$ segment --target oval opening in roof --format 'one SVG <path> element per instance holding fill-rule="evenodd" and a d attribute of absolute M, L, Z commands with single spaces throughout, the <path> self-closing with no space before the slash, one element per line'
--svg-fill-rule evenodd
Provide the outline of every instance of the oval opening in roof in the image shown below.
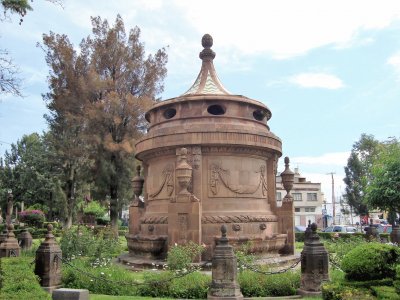
<path fill-rule="evenodd" d="M 209 113 L 213 115 L 221 115 L 225 114 L 225 109 L 220 105 L 210 105 L 207 109 L 208 113 Z"/>

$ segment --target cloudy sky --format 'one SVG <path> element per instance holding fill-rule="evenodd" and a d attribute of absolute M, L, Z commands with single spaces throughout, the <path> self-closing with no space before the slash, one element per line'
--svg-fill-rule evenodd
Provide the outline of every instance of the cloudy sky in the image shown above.
<path fill-rule="evenodd" d="M 162 98 L 166 99 L 183 94 L 195 80 L 201 65 L 198 55 L 202 48 L 200 42 L 203 34 L 210 33 L 214 39 L 213 49 L 217 54 L 214 62 L 220 79 L 228 90 L 263 102 L 272 110 L 271 130 L 283 140 L 283 155 L 291 158 L 292 168 L 297 167 L 307 178 L 321 183 L 327 199 L 331 197 L 331 177 L 326 173 L 335 172 L 335 193 L 339 194 L 343 188 L 344 166 L 352 146 L 362 133 L 372 134 L 381 140 L 400 135 L 400 1 L 343 1 L 339 0 L 331 1 L 265 1 L 249 1 L 135 0 L 118 1 L 96 0 L 63 0 L 63 7 L 43 0 L 35 0 L 32 4 L 34 11 L 28 13 L 21 26 L 16 18 L 0 23 L 0 48 L 10 52 L 24 79 L 24 99 L 1 95 L 0 106 L 0 155 L 25 134 L 47 130 L 43 116 L 47 111 L 40 95 L 48 91 L 46 78 L 48 71 L 43 51 L 35 45 L 41 41 L 42 34 L 51 32 L 67 34 L 75 46 L 91 32 L 90 16 L 100 16 L 113 22 L 117 14 L 121 15 L 127 28 L 139 26 L 142 32 L 141 37 L 149 54 L 162 47 L 168 47 L 168 73 Z"/>

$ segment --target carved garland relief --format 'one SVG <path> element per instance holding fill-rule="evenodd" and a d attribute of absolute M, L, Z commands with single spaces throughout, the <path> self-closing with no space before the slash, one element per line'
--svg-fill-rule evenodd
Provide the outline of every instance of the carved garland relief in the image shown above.
<path fill-rule="evenodd" d="M 154 191 L 148 194 L 150 199 L 156 198 L 165 188 L 168 196 L 169 198 L 172 194 L 174 190 L 174 166 L 173 164 L 169 164 L 167 165 L 166 165 L 162 172 L 161 177 L 162 175 L 162 181 L 159 187 Z"/>
<path fill-rule="evenodd" d="M 258 184 L 255 186 L 244 186 L 234 185 L 230 183 L 230 171 L 222 168 L 220 163 L 212 163 L 210 166 L 210 180 L 209 184 L 210 190 L 213 196 L 217 196 L 220 192 L 220 186 L 224 187 L 235 194 L 242 195 L 252 195 L 257 196 L 256 193 L 260 188 L 262 196 L 266 196 L 268 191 L 266 179 L 266 169 L 265 165 L 260 165 L 258 171 L 252 171 L 258 175 Z"/>

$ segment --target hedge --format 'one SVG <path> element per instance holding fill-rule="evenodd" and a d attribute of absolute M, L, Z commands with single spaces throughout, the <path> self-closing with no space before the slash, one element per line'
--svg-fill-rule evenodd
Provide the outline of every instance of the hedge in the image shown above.
<path fill-rule="evenodd" d="M 40 286 L 38 277 L 34 273 L 33 269 L 32 258 L 26 257 L 15 257 L 11 258 L 0 258 L 0 299 L 15 300 L 25 299 L 34 300 L 50 300 L 51 298 L 50 294 L 44 291 Z"/>

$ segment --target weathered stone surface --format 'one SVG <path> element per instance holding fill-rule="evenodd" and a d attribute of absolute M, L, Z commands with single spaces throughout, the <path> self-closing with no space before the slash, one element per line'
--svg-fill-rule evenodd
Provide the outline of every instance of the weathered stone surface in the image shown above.
<path fill-rule="evenodd" d="M 89 291 L 86 289 L 77 289 L 59 288 L 61 289 L 57 289 L 52 292 L 52 299 L 55 300 L 89 300 Z"/>
<path fill-rule="evenodd" d="M 391 233 L 390 234 L 390 241 L 393 243 L 398 243 L 396 244 L 400 245 L 400 229 L 399 225 L 394 225 Z"/>
<path fill-rule="evenodd" d="M 192 87 L 184 94 L 178 97 L 157 103 L 145 115 L 150 124 L 148 133 L 136 143 L 136 158 L 142 161 L 144 182 L 143 192 L 144 200 L 143 212 L 138 207 L 130 209 L 130 230 L 127 236 L 129 250 L 132 255 L 147 255 L 142 251 L 138 251 L 140 245 L 146 244 L 150 252 L 158 252 L 146 241 L 166 235 L 167 249 L 177 243 L 193 242 L 206 245 L 208 250 L 203 258 L 210 259 L 218 236 L 221 224 L 234 223 L 228 229 L 227 235 L 240 245 L 240 241 L 251 241 L 259 253 L 277 252 L 286 246 L 286 253 L 294 253 L 293 205 L 290 201 L 282 207 L 277 207 L 275 197 L 275 184 L 278 159 L 281 155 L 282 144 L 280 139 L 271 132 L 267 123 L 271 116 L 269 108 L 262 103 L 243 96 L 230 94 L 219 81 L 213 64 L 214 52 L 209 48 L 212 44 L 207 37 L 206 47 L 201 53 L 202 65 L 200 73 Z M 160 246 L 153 243 L 154 247 Z"/>
<path fill-rule="evenodd" d="M 53 290 L 61 287 L 61 276 L 62 256 L 62 252 L 54 237 L 52 233 L 53 226 L 50 223 L 47 227 L 48 232 L 47 233 L 44 240 L 41 244 L 36 252 L 35 267 L 35 274 L 39 276 L 40 280 L 40 284 L 45 290 L 50 292 Z"/>
<path fill-rule="evenodd" d="M 297 291 L 302 295 L 309 295 L 311 296 L 321 294 L 321 284 L 325 281 L 329 281 L 329 265 L 328 254 L 316 231 L 318 226 L 313 222 L 306 230 L 305 237 L 306 237 L 303 250 L 301 254 L 301 278 L 300 289 Z"/>
<path fill-rule="evenodd" d="M 221 229 L 222 235 L 217 244 L 214 250 L 214 254 L 212 260 L 212 281 L 208 293 L 207 299 L 243 299 L 237 279 L 237 260 L 232 247 L 228 242 L 226 235 L 227 230 L 225 225 L 222 225 Z"/>
<path fill-rule="evenodd" d="M 19 235 L 18 238 L 18 242 L 20 246 L 23 250 L 27 250 L 31 248 L 32 246 L 32 236 L 29 231 L 25 228 L 24 229 Z"/>
<path fill-rule="evenodd" d="M 4 241 L 1 243 L 0 248 L 0 258 L 3 257 L 16 257 L 20 255 L 20 247 L 16 238 L 15 237 L 13 230 L 14 230 L 14 226 L 11 224 L 6 228 L 8 228 L 7 235 Z"/>

